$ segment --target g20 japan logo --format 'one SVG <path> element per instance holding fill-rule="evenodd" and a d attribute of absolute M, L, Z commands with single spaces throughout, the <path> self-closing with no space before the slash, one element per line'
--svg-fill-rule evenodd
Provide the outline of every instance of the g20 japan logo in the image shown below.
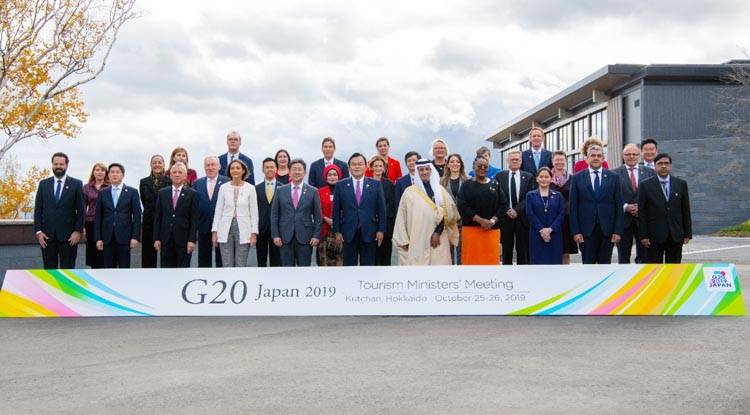
<path fill-rule="evenodd" d="M 734 292 L 736 289 L 734 282 L 734 277 L 730 268 L 724 267 L 705 267 L 703 270 L 704 278 L 707 290 L 713 292 Z"/>

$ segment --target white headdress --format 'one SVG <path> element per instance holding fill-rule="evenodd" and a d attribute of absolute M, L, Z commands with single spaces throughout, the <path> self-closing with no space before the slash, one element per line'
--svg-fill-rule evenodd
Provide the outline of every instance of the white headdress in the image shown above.
<path fill-rule="evenodd" d="M 420 175 L 419 174 L 419 168 L 422 167 L 427 166 L 431 168 L 430 185 L 434 194 L 435 202 L 438 207 L 442 206 L 443 200 L 439 176 L 436 168 L 432 164 L 432 162 L 426 159 L 421 159 L 416 162 L 416 185 L 422 192 L 427 193 L 426 191 Z"/>

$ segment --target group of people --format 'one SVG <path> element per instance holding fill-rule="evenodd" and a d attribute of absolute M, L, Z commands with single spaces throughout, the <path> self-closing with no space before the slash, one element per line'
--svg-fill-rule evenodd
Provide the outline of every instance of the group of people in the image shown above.
<path fill-rule="evenodd" d="M 318 266 L 391 265 L 394 248 L 400 265 L 451 265 L 544 264 L 565 264 L 580 249 L 583 263 L 609 263 L 616 244 L 620 263 L 630 263 L 632 247 L 636 245 L 636 262 L 680 262 L 682 247 L 692 237 L 688 190 L 685 181 L 671 175 L 672 158 L 657 151 L 657 142 L 650 139 L 623 147 L 623 165 L 611 171 L 607 168 L 602 141 L 593 137 L 585 142 L 581 153 L 586 157 L 575 164 L 574 175 L 567 171 L 567 153 L 560 151 L 551 152 L 543 148 L 544 130 L 535 126 L 529 133 L 530 149 L 508 151 L 506 171 L 490 165 L 490 149 L 479 148 L 468 173 L 461 155 L 449 152 L 446 140 L 433 140 L 430 160 L 411 150 L 404 157 L 406 171 L 403 175 L 400 161 L 389 156 L 390 142 L 385 136 L 376 140 L 377 155 L 369 158 L 357 151 L 345 161 L 335 158 L 336 141 L 328 136 L 321 141 L 322 158 L 309 164 L 281 149 L 261 162 L 262 179 L 255 181 L 252 158 L 240 152 L 241 136 L 234 130 L 227 135 L 227 153 L 203 159 L 205 176 L 200 178 L 190 166 L 186 148 L 176 147 L 167 161 L 160 154 L 150 157 L 150 174 L 140 180 L 139 190 L 124 184 L 125 168 L 121 163 L 94 164 L 87 184 L 67 175 L 68 156 L 57 152 L 52 157 L 53 176 L 39 183 L 35 204 L 35 229 L 46 269 L 74 268 L 80 235 L 86 235 L 86 264 L 93 268 L 130 268 L 132 250 L 142 243 L 142 267 L 189 267 L 192 255 L 197 249 L 199 267 L 246 267 L 251 248 L 256 248 L 258 266 L 311 266 L 313 256 Z"/>

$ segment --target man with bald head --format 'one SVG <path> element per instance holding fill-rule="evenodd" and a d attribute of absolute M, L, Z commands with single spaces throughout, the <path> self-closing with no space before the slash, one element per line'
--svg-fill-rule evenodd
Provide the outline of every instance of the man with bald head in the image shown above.
<path fill-rule="evenodd" d="M 656 175 L 654 170 L 643 165 L 639 165 L 641 152 L 636 144 L 627 144 L 621 152 L 624 164 L 612 171 L 619 175 L 623 198 L 624 230 L 620 241 L 617 246 L 618 250 L 618 263 L 623 264 L 630 263 L 630 258 L 634 239 L 635 240 L 636 250 L 635 263 L 642 263 L 646 261 L 645 249 L 638 241 L 638 190 L 642 181 Z"/>
<path fill-rule="evenodd" d="M 215 262 L 217 268 L 222 266 L 221 257 L 219 248 L 213 246 L 211 229 L 220 186 L 231 181 L 219 172 L 220 166 L 220 161 L 218 157 L 213 156 L 209 156 L 204 159 L 204 164 L 205 176 L 195 181 L 192 187 L 196 190 L 198 199 L 198 266 L 211 268 L 213 264 L 211 252 L 215 252 Z"/>
<path fill-rule="evenodd" d="M 154 247 L 160 254 L 162 268 L 189 268 L 192 254 L 195 248 L 198 218 L 197 192 L 187 184 L 187 166 L 181 162 L 176 162 L 169 171 L 172 185 L 159 190 L 155 211 L 154 226 Z"/>
<path fill-rule="evenodd" d="M 233 160 L 239 159 L 248 167 L 249 173 L 248 177 L 246 178 L 246 182 L 255 185 L 254 176 L 254 170 L 253 163 L 250 157 L 241 153 L 240 148 L 242 138 L 238 132 L 233 130 L 228 133 L 226 140 L 228 152 L 218 156 L 220 164 L 220 168 L 219 172 L 221 175 L 228 176 L 227 167 Z"/>

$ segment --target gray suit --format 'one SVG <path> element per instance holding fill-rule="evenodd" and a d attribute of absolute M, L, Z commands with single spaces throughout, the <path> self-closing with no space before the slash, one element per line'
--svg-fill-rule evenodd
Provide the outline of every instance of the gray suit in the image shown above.
<path fill-rule="evenodd" d="M 297 208 L 294 207 L 292 197 L 292 183 L 279 187 L 271 205 L 271 238 L 281 237 L 283 243 L 281 250 L 281 258 L 282 266 L 311 266 L 312 248 L 309 241 L 314 238 L 320 240 L 322 228 L 322 222 L 321 205 L 318 192 L 316 188 L 303 183 L 300 189 L 300 194 Z"/>
<path fill-rule="evenodd" d="M 635 263 L 643 263 L 646 259 L 646 252 L 638 240 L 638 219 L 626 212 L 624 216 L 624 231 L 621 240 L 618 244 L 618 263 L 625 264 L 630 262 L 630 256 L 634 238 L 635 239 L 636 251 Z M 628 166 L 624 164 L 611 171 L 620 177 L 621 189 L 624 203 L 631 204 L 638 204 L 638 192 L 631 186 Z M 637 167 L 638 173 L 638 189 L 643 181 L 656 175 L 654 170 L 639 163 Z"/>

